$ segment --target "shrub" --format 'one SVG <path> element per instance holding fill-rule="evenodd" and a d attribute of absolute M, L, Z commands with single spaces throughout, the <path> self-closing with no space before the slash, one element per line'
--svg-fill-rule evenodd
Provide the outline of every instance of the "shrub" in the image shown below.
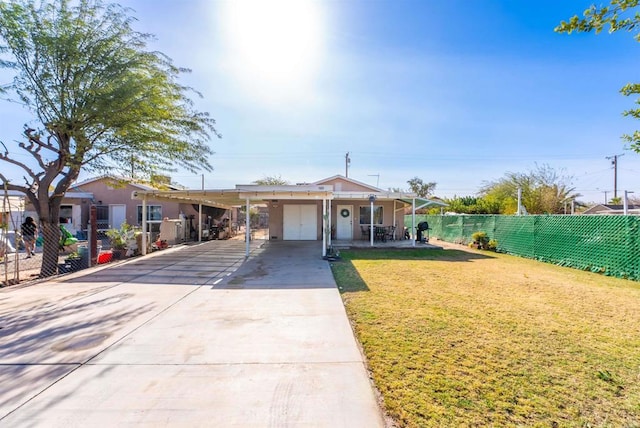
<path fill-rule="evenodd" d="M 488 249 L 489 238 L 488 237 L 486 233 L 487 232 L 477 231 L 472 234 L 472 238 L 473 242 L 477 247 L 479 249 Z"/>
<path fill-rule="evenodd" d="M 497 251 L 498 241 L 494 239 L 490 239 L 487 245 L 487 248 L 492 251 Z"/>

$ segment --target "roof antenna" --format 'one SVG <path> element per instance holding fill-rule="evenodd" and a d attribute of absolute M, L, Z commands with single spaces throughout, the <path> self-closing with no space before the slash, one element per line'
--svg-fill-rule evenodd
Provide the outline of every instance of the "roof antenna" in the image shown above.
<path fill-rule="evenodd" d="M 345 156 L 345 177 L 348 178 L 348 174 L 349 166 L 351 162 L 351 160 L 349 156 L 349 152 L 347 152 Z"/>

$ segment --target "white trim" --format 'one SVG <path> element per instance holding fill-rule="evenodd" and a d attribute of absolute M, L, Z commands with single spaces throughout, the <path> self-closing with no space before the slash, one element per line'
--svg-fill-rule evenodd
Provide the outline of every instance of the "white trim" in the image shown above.
<path fill-rule="evenodd" d="M 250 200 L 248 196 L 247 195 L 246 199 L 245 228 L 245 240 L 246 242 L 245 257 L 248 258 L 250 254 Z"/>
<path fill-rule="evenodd" d="M 327 251 L 326 253 L 327 245 L 327 238 L 326 234 L 327 226 L 327 199 L 323 199 L 322 204 L 322 239 L 323 243 L 322 248 L 322 256 L 326 258 Z"/>
<path fill-rule="evenodd" d="M 331 216 L 332 210 L 332 200 L 327 198 L 328 202 L 328 209 L 327 211 L 329 224 L 329 228 L 328 245 L 331 246 L 332 244 L 331 229 L 332 231 L 332 214 Z"/>
<path fill-rule="evenodd" d="M 141 242 L 142 246 L 141 253 L 143 256 L 146 255 L 147 245 L 147 231 L 148 227 L 147 222 L 147 203 L 146 205 L 147 200 L 145 195 L 142 200 L 142 238 Z"/>

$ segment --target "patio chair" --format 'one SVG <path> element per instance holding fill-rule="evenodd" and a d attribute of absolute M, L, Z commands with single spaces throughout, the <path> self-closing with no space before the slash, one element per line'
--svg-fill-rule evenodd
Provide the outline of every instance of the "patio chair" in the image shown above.
<path fill-rule="evenodd" d="M 387 227 L 386 228 L 386 233 L 385 233 L 387 241 L 388 240 L 395 240 L 395 234 L 396 226 L 389 226 Z"/>
<path fill-rule="evenodd" d="M 369 240 L 370 238 L 370 231 L 369 226 L 364 226 L 362 225 L 360 226 L 361 230 L 361 239 L 364 240 Z"/>

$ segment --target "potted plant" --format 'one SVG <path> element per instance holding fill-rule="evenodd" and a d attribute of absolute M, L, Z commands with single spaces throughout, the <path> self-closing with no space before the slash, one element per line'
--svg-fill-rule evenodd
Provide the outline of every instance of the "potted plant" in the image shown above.
<path fill-rule="evenodd" d="M 126 250 L 129 231 L 132 229 L 131 226 L 124 222 L 119 229 L 110 229 L 105 232 L 105 234 L 109 240 L 112 252 L 113 259 L 120 259 L 124 257 Z"/>
<path fill-rule="evenodd" d="M 83 262 L 82 258 L 78 252 L 72 252 L 67 256 L 65 260 L 65 264 L 63 270 L 67 272 L 74 272 L 83 268 L 82 263 Z"/>

